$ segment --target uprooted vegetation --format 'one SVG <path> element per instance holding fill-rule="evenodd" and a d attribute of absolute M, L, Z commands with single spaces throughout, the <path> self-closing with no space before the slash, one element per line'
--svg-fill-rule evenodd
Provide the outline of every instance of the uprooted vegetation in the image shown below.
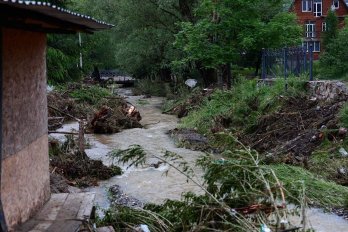
<path fill-rule="evenodd" d="M 216 158 L 210 155 L 202 156 L 196 163 L 204 169 L 204 184 L 193 181 L 194 173 L 181 156 L 168 151 L 162 156 L 154 156 L 187 177 L 188 181 L 192 181 L 204 190 L 205 194 L 199 196 L 192 193 L 186 193 L 181 201 L 173 200 L 167 200 L 163 205 L 148 204 L 141 208 L 130 208 L 123 205 L 116 205 L 105 211 L 105 217 L 97 223 L 101 225 L 111 225 L 118 231 L 130 231 L 142 224 L 147 225 L 151 231 L 207 231 L 211 230 L 218 231 L 260 231 L 261 227 L 269 228 L 273 231 L 293 231 L 302 225 L 292 224 L 290 215 L 296 212 L 301 214 L 299 208 L 289 209 L 286 205 L 291 202 L 297 206 L 305 207 L 309 202 L 326 206 L 341 206 L 345 204 L 348 192 L 347 188 L 323 180 L 300 168 L 283 165 L 277 165 L 269 166 L 262 164 L 257 152 L 242 146 L 237 150 L 228 150 L 223 154 L 224 158 Z M 134 165 L 142 165 L 148 157 L 139 145 L 134 145 L 127 149 L 122 151 L 114 151 L 111 155 L 118 158 L 119 162 L 125 162 Z M 294 173 L 291 178 L 289 172 Z"/>
<path fill-rule="evenodd" d="M 53 91 L 48 94 L 49 120 L 55 120 L 61 118 L 65 120 L 71 120 L 71 118 L 83 119 L 88 121 L 88 128 L 95 133 L 115 133 L 125 129 L 142 127 L 140 123 L 141 117 L 139 113 L 134 106 L 133 106 L 120 96 L 116 95 L 111 95 L 110 91 L 104 88 L 88 84 L 74 83 L 76 84 L 71 84 L 57 91 Z M 54 125 L 52 128 L 56 128 Z M 52 124 L 55 125 L 54 121 Z"/>
<path fill-rule="evenodd" d="M 99 180 L 105 180 L 117 175 L 122 175 L 122 170 L 117 166 L 106 167 L 100 160 L 92 160 L 84 153 L 78 152 L 77 144 L 72 136 L 66 136 L 66 141 L 63 143 L 53 139 L 49 143 L 50 159 L 51 181 L 51 188 L 56 192 L 66 192 L 68 187 L 66 184 L 77 187 L 97 186 Z"/>
<path fill-rule="evenodd" d="M 333 98 L 329 101 L 321 100 L 309 95 L 306 91 L 306 83 L 300 79 L 294 78 L 289 80 L 288 87 L 285 91 L 285 80 L 277 80 L 271 85 L 266 85 L 253 81 L 241 81 L 230 91 L 215 91 L 210 97 L 205 99 L 198 109 L 189 113 L 187 117 L 182 120 L 182 128 L 196 128 L 202 134 L 210 138 L 211 144 L 221 150 L 235 146 L 233 142 L 226 140 L 223 135 L 231 133 L 235 136 L 244 144 L 260 152 L 266 163 L 283 163 L 301 166 L 328 180 L 332 180 L 340 184 L 347 185 L 348 181 L 348 159 L 342 154 L 347 148 L 346 131 L 348 114 L 345 106 L 346 96 Z M 327 167 L 326 163 L 330 163 L 332 167 Z"/>

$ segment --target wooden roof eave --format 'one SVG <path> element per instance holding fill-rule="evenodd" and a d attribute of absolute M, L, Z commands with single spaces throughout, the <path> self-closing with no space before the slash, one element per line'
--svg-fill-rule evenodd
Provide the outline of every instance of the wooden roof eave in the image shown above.
<path fill-rule="evenodd" d="M 60 33 L 69 34 L 79 32 L 92 33 L 99 30 L 111 28 L 113 25 L 98 21 L 88 16 L 81 15 L 61 8 L 58 9 L 56 6 L 43 5 L 34 5 L 16 4 L 4 0 L 0 0 L 0 26 L 8 27 L 41 32 L 52 33 Z M 31 3 L 35 1 L 28 1 Z"/>

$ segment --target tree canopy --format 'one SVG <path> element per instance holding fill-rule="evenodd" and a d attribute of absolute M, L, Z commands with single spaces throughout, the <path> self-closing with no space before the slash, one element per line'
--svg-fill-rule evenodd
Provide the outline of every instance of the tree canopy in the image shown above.
<path fill-rule="evenodd" d="M 103 69 L 120 69 L 138 78 L 149 77 L 157 77 L 168 81 L 172 75 L 190 76 L 194 72 L 198 77 L 202 76 L 202 70 L 212 70 L 205 78 L 211 78 L 215 70 L 219 70 L 225 65 L 230 63 L 237 65 L 247 57 L 248 62 L 243 64 L 256 67 L 260 64 L 260 52 L 263 47 L 270 47 L 275 48 L 300 44 L 301 28 L 296 22 L 295 16 L 284 11 L 283 0 L 101 0 L 97 1 L 89 0 L 81 0 L 59 1 L 55 2 L 115 25 L 111 30 L 90 35 L 83 35 L 83 45 L 81 50 L 78 46 L 77 36 L 52 36 L 49 41 L 48 64 L 53 66 L 49 70 L 49 77 L 54 80 L 73 79 L 74 72 L 67 72 L 70 68 L 62 68 L 70 65 L 72 69 L 76 69 L 79 53 L 82 52 L 85 65 L 83 71 L 88 72 L 94 64 Z M 60 45 L 60 41 L 65 39 L 67 43 Z"/>

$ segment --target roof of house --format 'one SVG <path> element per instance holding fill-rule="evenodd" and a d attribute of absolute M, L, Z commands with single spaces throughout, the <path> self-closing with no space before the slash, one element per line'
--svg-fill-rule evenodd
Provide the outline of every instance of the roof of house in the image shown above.
<path fill-rule="evenodd" d="M 36 31 L 50 33 L 70 33 L 83 32 L 92 33 L 96 31 L 113 27 L 113 25 L 95 19 L 91 17 L 68 10 L 46 2 L 34 1 L 12 0 L 0 0 L 0 26 L 14 28 Z"/>

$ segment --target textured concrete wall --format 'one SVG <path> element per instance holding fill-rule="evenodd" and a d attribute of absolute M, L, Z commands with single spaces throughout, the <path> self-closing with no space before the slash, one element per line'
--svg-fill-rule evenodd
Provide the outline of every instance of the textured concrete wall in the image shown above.
<path fill-rule="evenodd" d="M 43 204 L 49 197 L 49 167 L 47 134 L 47 109 L 46 86 L 46 64 L 45 60 L 46 50 L 46 35 L 42 33 L 38 33 L 9 29 L 3 29 L 3 124 L 3 161 L 1 194 L 8 225 L 12 226 L 29 218 L 33 212 Z"/>
<path fill-rule="evenodd" d="M 19 223 L 24 222 L 39 208 L 50 198 L 48 147 L 48 136 L 44 135 L 16 154 L 5 159 L 2 164 L 3 165 L 1 195 L 5 214 L 8 225 L 11 227 Z"/>
<path fill-rule="evenodd" d="M 45 59 L 46 51 L 46 38 L 45 34 L 20 31 L 16 30 L 5 30 L 3 40 L 4 52 L 3 57 L 4 61 L 3 68 L 4 73 L 3 88 L 3 122 L 3 149 L 5 157 L 15 154 L 24 148 L 29 144 L 38 138 L 47 133 L 47 108 L 46 85 L 46 63 Z"/>

